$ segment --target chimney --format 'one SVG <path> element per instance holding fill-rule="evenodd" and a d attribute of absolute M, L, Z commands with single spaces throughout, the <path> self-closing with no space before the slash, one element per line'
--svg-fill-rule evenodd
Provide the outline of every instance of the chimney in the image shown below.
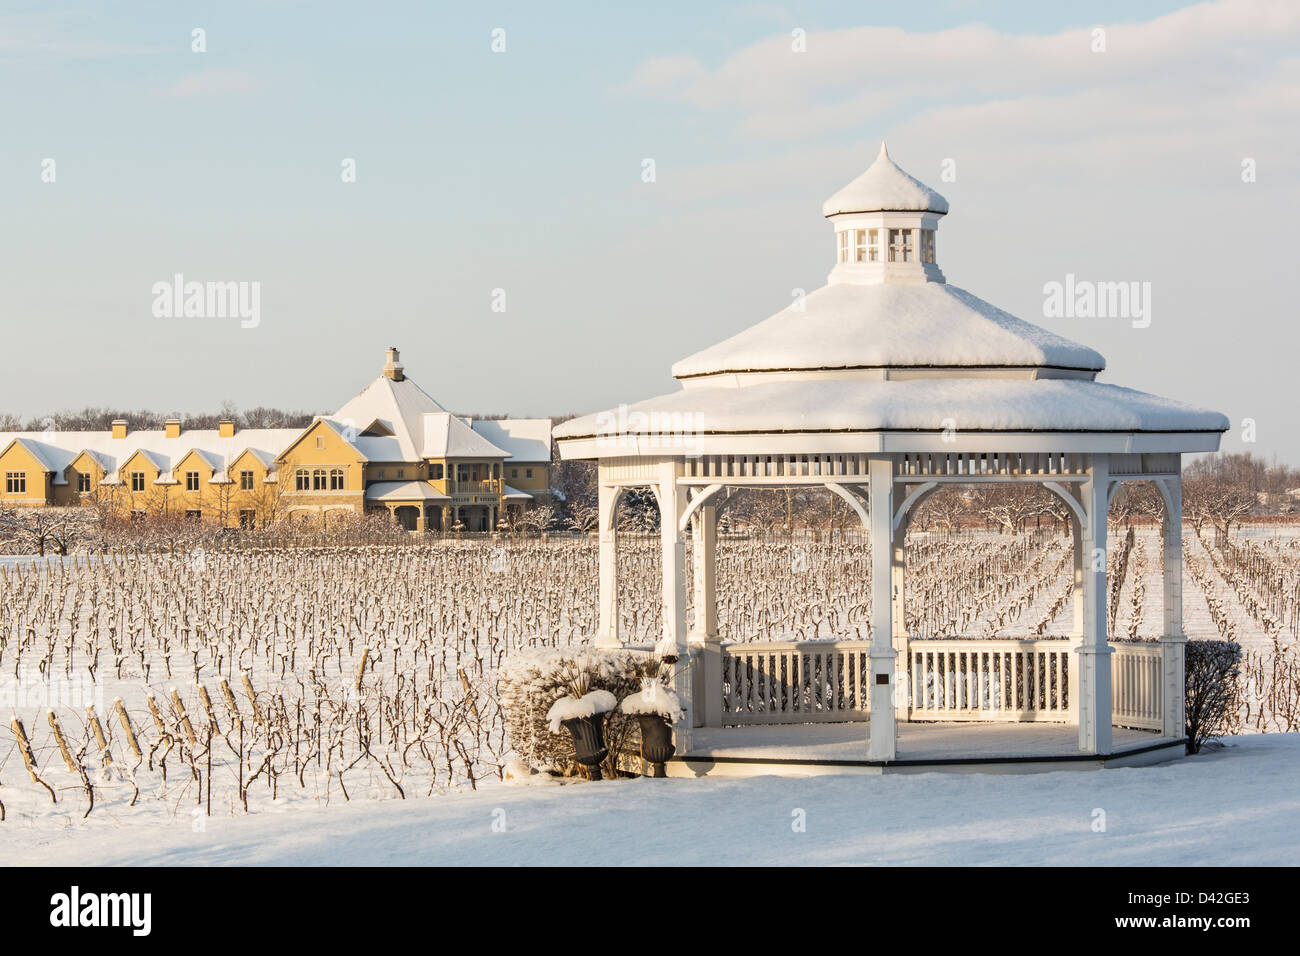
<path fill-rule="evenodd" d="M 224 438 L 229 438 L 235 436 L 235 422 L 231 419 L 221 419 L 218 424 L 219 437 Z"/>
<path fill-rule="evenodd" d="M 111 426 L 111 436 L 115 439 L 125 439 L 127 435 L 128 422 L 124 419 L 117 419 L 112 421 Z"/>
<path fill-rule="evenodd" d="M 386 362 L 383 368 L 383 374 L 387 377 L 394 381 L 399 382 L 404 380 L 404 369 L 400 361 L 398 349 L 395 347 L 390 347 L 386 353 Z"/>
<path fill-rule="evenodd" d="M 174 418 L 166 420 L 164 424 L 165 438 L 172 439 L 180 437 L 181 431 L 181 423 L 179 419 Z"/>

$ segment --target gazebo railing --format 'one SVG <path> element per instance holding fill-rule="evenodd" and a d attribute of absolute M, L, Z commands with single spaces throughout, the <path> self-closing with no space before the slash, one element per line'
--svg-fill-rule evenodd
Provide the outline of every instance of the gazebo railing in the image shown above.
<path fill-rule="evenodd" d="M 898 678 L 906 684 L 906 719 L 942 721 L 1069 722 L 1077 719 L 1077 669 L 1073 640 L 952 639 L 912 641 Z M 869 641 L 721 643 L 721 686 L 707 689 L 722 695 L 721 712 L 723 726 L 858 721 L 867 719 L 869 711 Z M 1162 644 L 1112 643 L 1112 722 L 1118 726 L 1155 730 L 1162 729 Z"/>
<path fill-rule="evenodd" d="M 721 645 L 722 699 L 722 718 L 724 725 L 853 721 L 867 719 L 869 695 L 868 681 L 870 641 L 762 642 Z"/>
<path fill-rule="evenodd" d="M 1112 689 L 1112 724 L 1139 729 L 1161 730 L 1163 725 L 1162 673 L 1164 647 L 1160 644 L 1138 643 L 1113 643 L 1111 659 Z"/>
<path fill-rule="evenodd" d="M 912 642 L 909 647 L 909 700 L 912 719 L 955 721 L 1070 721 L 1075 693 L 1072 642 L 1057 640 L 939 640 Z"/>

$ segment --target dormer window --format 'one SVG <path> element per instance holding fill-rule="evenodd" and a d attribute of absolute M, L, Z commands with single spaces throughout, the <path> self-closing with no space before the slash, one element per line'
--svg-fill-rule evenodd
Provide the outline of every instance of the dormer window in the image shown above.
<path fill-rule="evenodd" d="M 931 229 L 923 229 L 921 232 L 921 262 L 927 264 L 933 264 L 935 261 L 935 230 Z"/>
<path fill-rule="evenodd" d="M 855 262 L 879 262 L 879 229 L 868 229 L 866 230 L 856 230 L 855 255 Z"/>
<path fill-rule="evenodd" d="M 850 234 L 848 230 L 843 230 L 838 233 L 838 250 L 839 248 L 838 261 L 841 263 L 849 262 Z"/>
<path fill-rule="evenodd" d="M 889 262 L 912 262 L 913 249 L 912 229 L 890 229 L 889 234 Z"/>

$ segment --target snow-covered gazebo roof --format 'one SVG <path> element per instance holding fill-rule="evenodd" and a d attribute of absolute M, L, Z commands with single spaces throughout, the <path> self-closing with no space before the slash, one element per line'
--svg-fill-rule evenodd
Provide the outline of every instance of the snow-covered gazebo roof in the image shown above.
<path fill-rule="evenodd" d="M 757 324 L 677 362 L 672 369 L 681 389 L 618 409 L 574 419 L 554 430 L 564 458 L 663 454 L 667 447 L 680 447 L 687 455 L 749 452 L 804 453 L 815 451 L 1015 451 L 1190 452 L 1215 450 L 1228 421 L 1222 414 L 1094 380 L 1106 363 L 1100 353 L 1016 317 L 966 291 L 946 284 L 935 258 L 935 233 L 948 201 L 894 165 L 883 146 L 874 165 L 823 205 L 835 229 L 838 256 L 825 285 Z"/>

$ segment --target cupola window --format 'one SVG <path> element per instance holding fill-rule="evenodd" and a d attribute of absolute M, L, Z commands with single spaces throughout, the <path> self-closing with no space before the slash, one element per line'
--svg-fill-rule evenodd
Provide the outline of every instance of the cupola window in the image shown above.
<path fill-rule="evenodd" d="M 913 252 L 912 229 L 890 229 L 889 234 L 889 262 L 912 262 Z"/>
<path fill-rule="evenodd" d="M 843 230 L 838 233 L 838 262 L 845 263 L 849 261 L 849 247 L 850 235 L 848 230 Z"/>
<path fill-rule="evenodd" d="M 867 230 L 856 230 L 856 240 L 855 259 L 859 262 L 879 262 L 879 229 L 869 229 Z"/>
<path fill-rule="evenodd" d="M 921 231 L 921 262 L 927 264 L 933 264 L 935 261 L 935 230 L 931 229 L 925 229 Z"/>

